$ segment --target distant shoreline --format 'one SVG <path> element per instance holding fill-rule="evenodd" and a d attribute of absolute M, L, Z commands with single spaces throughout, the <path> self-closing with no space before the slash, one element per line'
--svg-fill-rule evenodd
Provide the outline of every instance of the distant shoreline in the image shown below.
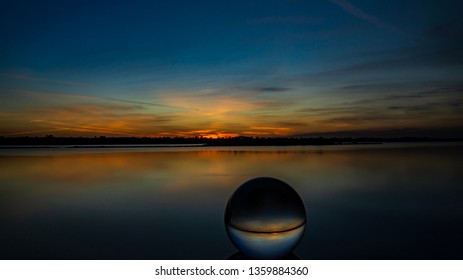
<path fill-rule="evenodd" d="M 0 137 L 0 149 L 29 148 L 54 148 L 58 147 L 65 148 L 149 148 L 176 147 L 215 147 L 238 146 L 310 146 L 371 144 L 394 143 L 441 142 L 461 142 L 463 139 L 457 138 L 406 137 L 398 138 L 371 138 L 367 137 L 349 138 L 325 138 L 321 137 L 315 138 L 283 137 L 274 138 L 250 137 L 245 136 L 221 138 L 212 139 L 212 138 L 193 137 L 189 138 L 181 137 L 95 137 L 91 138 L 79 137 L 61 137 L 48 136 L 44 137 Z"/>

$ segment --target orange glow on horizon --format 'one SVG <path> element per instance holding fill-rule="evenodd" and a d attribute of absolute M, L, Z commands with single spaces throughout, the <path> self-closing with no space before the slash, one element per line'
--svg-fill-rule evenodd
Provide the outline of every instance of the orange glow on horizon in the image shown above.
<path fill-rule="evenodd" d="M 201 137 L 214 139 L 240 136 L 267 137 L 286 137 L 330 133 L 339 133 L 355 131 L 383 131 L 409 128 L 425 130 L 430 128 L 455 127 L 461 123 L 461 119 L 440 113 L 428 114 L 422 118 L 418 116 L 410 118 L 405 114 L 398 114 L 397 110 L 383 110 L 382 116 L 362 115 L 361 108 L 341 107 L 331 100 L 322 100 L 306 104 L 299 100 L 291 101 L 284 99 L 263 100 L 245 95 L 227 96 L 216 94 L 212 91 L 198 91 L 174 93 L 166 92 L 157 94 L 157 99 L 135 103 L 128 101 L 60 93 L 34 92 L 30 91 L 18 92 L 14 99 L 9 100 L 12 106 L 6 106 L 0 113 L 0 136 L 44 136 L 48 134 L 60 137 L 93 137 L 98 136 L 121 137 Z M 385 103 L 377 105 L 374 110 L 378 112 L 382 110 L 381 106 L 389 106 L 394 104 Z M 28 99 L 28 104 L 16 104 L 14 100 Z"/>

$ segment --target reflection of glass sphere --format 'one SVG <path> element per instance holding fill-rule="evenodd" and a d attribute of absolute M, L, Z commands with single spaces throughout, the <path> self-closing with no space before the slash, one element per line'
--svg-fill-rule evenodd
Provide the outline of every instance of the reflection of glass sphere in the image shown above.
<path fill-rule="evenodd" d="M 304 232 L 306 221 L 305 209 L 302 200 L 294 189 L 287 184 L 277 179 L 265 177 L 261 177 L 252 179 L 244 183 L 237 189 L 229 200 L 225 212 L 225 222 L 228 235 L 233 244 L 243 253 L 251 258 L 260 259 L 275 259 L 283 257 L 292 252 L 302 237 Z"/>

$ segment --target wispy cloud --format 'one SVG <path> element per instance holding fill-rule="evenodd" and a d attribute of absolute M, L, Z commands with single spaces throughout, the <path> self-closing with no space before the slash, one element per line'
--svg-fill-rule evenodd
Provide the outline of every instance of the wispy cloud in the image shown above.
<path fill-rule="evenodd" d="M 222 92 L 211 93 L 207 92 L 205 97 L 199 92 L 184 92 L 174 95 L 166 93 L 165 98 L 162 102 L 168 104 L 179 104 L 180 109 L 184 105 L 199 108 L 197 111 L 164 109 L 160 107 L 152 108 L 144 102 L 125 102 L 126 100 L 100 98 L 91 96 L 62 93 L 52 93 L 17 91 L 9 95 L 8 105 L 2 118 L 8 121 L 0 129 L 0 135 L 42 135 L 46 133 L 52 133 L 58 135 L 85 135 L 89 136 L 102 135 L 162 136 L 231 136 L 238 135 L 260 126 L 259 135 L 284 135 L 293 130 L 285 126 L 278 126 L 276 130 L 275 121 L 281 120 L 281 115 L 286 115 L 289 111 L 286 100 L 275 97 L 267 98 L 254 95 L 258 92 L 254 88 L 251 94 L 239 94 L 232 96 L 233 90 L 228 89 L 226 94 Z M 286 89 L 276 88 L 260 89 L 266 91 L 281 91 Z M 27 103 L 17 103 L 18 97 Z"/>
<path fill-rule="evenodd" d="M 110 101 L 120 103 L 125 103 L 139 105 L 145 105 L 159 107 L 169 108 L 173 109 L 190 110 L 198 110 L 194 108 L 179 106 L 162 104 L 158 103 L 140 101 L 123 99 L 108 97 L 83 94 L 64 93 L 60 92 L 56 92 L 46 91 L 47 92 L 39 91 L 35 91 L 19 90 L 18 92 L 22 93 L 31 94 L 36 94 L 56 96 L 64 97 L 64 98 L 68 97 L 95 100 Z"/>
<path fill-rule="evenodd" d="M 345 11 L 350 14 L 354 15 L 356 17 L 371 23 L 382 29 L 401 34 L 402 35 L 406 35 L 403 31 L 396 27 L 392 25 L 385 23 L 384 21 L 377 17 L 369 14 L 363 11 L 346 0 L 328 0 L 331 2 L 337 5 L 343 9 Z"/>
<path fill-rule="evenodd" d="M 13 136 L 32 135 L 37 135 L 46 133 L 59 132 L 67 130 L 68 129 L 54 129 L 36 130 L 24 130 L 11 132 L 7 131 L 3 131 L 3 130 L 4 129 L 0 130 L 0 134 L 3 136 Z"/>
<path fill-rule="evenodd" d="M 116 98 L 104 97 L 98 97 L 92 96 L 93 98 L 97 98 L 106 100 L 119 102 L 135 104 L 145 105 L 163 107 L 175 109 L 192 110 L 199 110 L 194 108 L 188 107 L 176 106 L 172 105 L 168 105 L 156 103 L 148 102 L 137 101 L 121 99 Z"/>
<path fill-rule="evenodd" d="M 453 58 L 458 55 L 458 50 L 443 50 L 431 51 L 416 53 L 402 53 L 399 51 L 394 55 L 384 58 L 370 58 L 366 60 L 359 58 L 358 61 L 346 65 L 342 65 L 316 71 L 285 76 L 275 77 L 272 80 L 273 83 L 282 84 L 290 84 L 295 87 L 321 85 L 328 89 L 338 85 L 346 86 L 350 86 L 354 83 L 365 80 L 366 76 L 370 78 L 370 83 L 389 81 L 384 88 L 390 88 L 395 87 L 397 82 L 402 82 L 406 79 L 409 84 L 421 85 L 427 85 L 431 82 L 441 82 L 444 84 L 454 83 L 461 80 L 458 75 L 461 64 Z M 445 78 L 439 75 L 435 75 L 437 71 L 445 71 Z M 413 78 L 405 78 L 412 75 L 412 73 L 421 75 L 413 75 Z"/>
<path fill-rule="evenodd" d="M 255 88 L 256 91 L 265 92 L 283 92 L 291 90 L 291 88 L 283 87 L 262 87 L 258 88 Z"/>
<path fill-rule="evenodd" d="M 289 87 L 269 86 L 258 86 L 254 87 L 250 86 L 249 87 L 239 86 L 234 86 L 236 87 L 231 87 L 226 90 L 231 90 L 239 92 L 243 92 L 247 93 L 249 92 L 262 93 L 269 93 L 286 92 L 291 90 L 293 89 Z"/>
<path fill-rule="evenodd" d="M 74 81 L 62 80 L 50 79 L 41 77 L 37 77 L 24 74 L 10 73 L 0 73 L 0 77 L 8 78 L 11 79 L 22 80 L 33 81 L 46 82 L 58 84 L 70 85 L 79 86 L 93 86 L 92 84 L 88 83 L 78 82 Z"/>
<path fill-rule="evenodd" d="M 73 133 L 80 135 L 84 134 L 99 135 L 119 135 L 148 136 L 160 132 L 167 127 L 175 127 L 175 123 L 187 117 L 168 112 L 162 113 L 154 113 L 142 107 L 129 104 L 87 103 L 78 103 L 76 104 L 60 104 L 40 105 L 20 110 L 15 110 L 8 113 L 4 117 L 9 120 L 8 125 L 4 125 L 0 130 L 1 135 L 19 135 L 24 134 L 35 135 L 39 135 L 46 132 L 59 132 L 60 135 Z"/>
<path fill-rule="evenodd" d="M 47 92 L 47 94 L 66 96 L 73 97 L 78 97 L 92 99 L 106 100 L 109 101 L 126 103 L 144 105 L 162 107 L 170 108 L 174 109 L 191 110 L 196 110 L 195 108 L 176 106 L 150 102 L 146 102 L 134 100 L 122 99 L 110 97 L 90 95 L 86 94 L 56 93 L 58 92 Z M 0 73 L 0 77 L 19 80 L 36 81 L 61 84 L 77 86 L 89 86 L 93 87 L 94 85 L 91 84 L 72 81 L 50 79 L 22 74 Z"/>

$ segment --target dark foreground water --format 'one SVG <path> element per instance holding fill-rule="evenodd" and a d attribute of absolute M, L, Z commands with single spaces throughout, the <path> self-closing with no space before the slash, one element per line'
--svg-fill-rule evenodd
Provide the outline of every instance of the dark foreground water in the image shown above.
<path fill-rule="evenodd" d="M 463 144 L 399 144 L 305 147 L 151 148 L 87 149 L 54 148 L 42 149 L 0 149 L 0 259 L 227 259 L 237 252 L 227 237 L 224 225 L 224 211 L 228 198 L 239 185 L 248 179 L 259 176 L 276 177 L 290 184 L 302 196 L 307 212 L 307 225 L 305 235 L 294 253 L 300 259 L 463 259 Z"/>

